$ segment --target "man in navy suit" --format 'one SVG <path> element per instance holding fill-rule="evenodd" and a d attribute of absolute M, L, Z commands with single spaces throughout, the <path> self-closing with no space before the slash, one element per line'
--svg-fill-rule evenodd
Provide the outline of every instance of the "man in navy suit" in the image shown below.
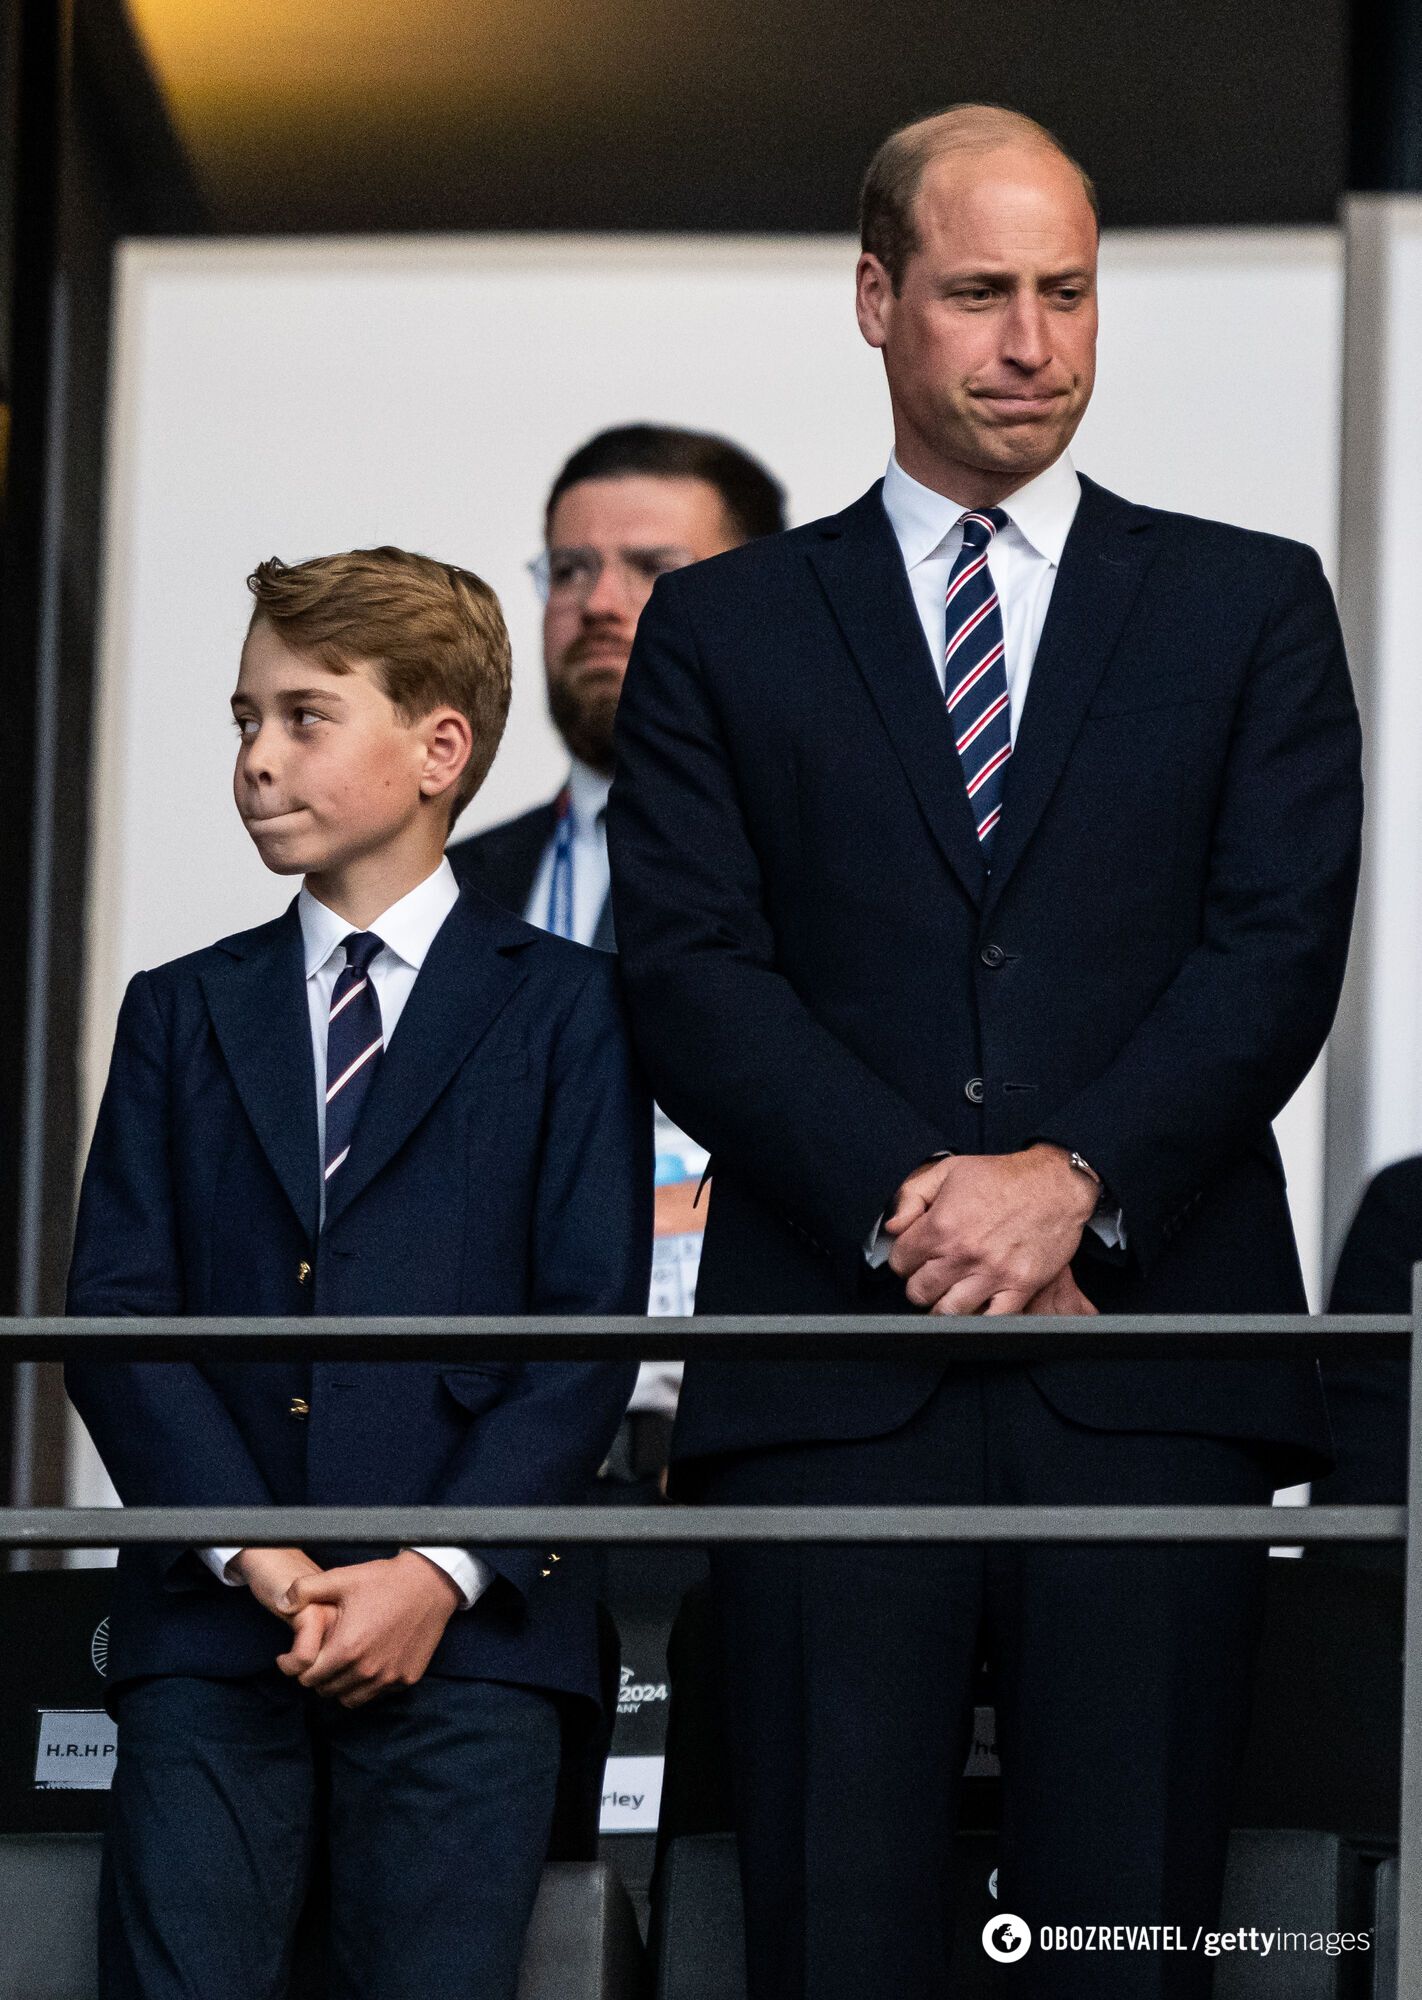
<path fill-rule="evenodd" d="M 1090 182 L 1040 126 L 996 107 L 966 106 L 905 129 L 882 147 L 864 184 L 858 322 L 885 362 L 896 440 L 886 478 L 843 513 L 659 581 L 640 623 L 621 703 L 609 827 L 615 921 L 634 1027 L 659 1103 L 713 1154 L 698 1312 L 1302 1312 L 1305 1300 L 1272 1124 L 1328 1033 L 1346 954 L 1360 843 L 1359 733 L 1334 607 L 1315 554 L 1281 539 L 1133 505 L 1078 475 L 1066 453 L 1095 380 L 1097 220 Z M 1185 1949 L 1098 1956 L 1036 1950 L 1023 1979 L 1034 2000 L 1155 2000 L 1207 1992 L 1210 1968 L 1188 1940 L 1215 1916 L 1259 1610 L 1262 1551 L 1027 1547 L 724 1552 L 713 1566 L 754 2000 L 937 2000 L 948 1991 L 953 1816 L 984 1648 L 993 1660 L 1004 1785 L 999 1907 L 1030 1924 L 1187 1924 Z M 858 1362 L 688 1367 L 673 1451 L 682 1493 L 723 1502 L 1244 1503 L 1327 1464 L 1328 1432 L 1315 1366 L 1196 1360 L 940 1366 Z"/>
<path fill-rule="evenodd" d="M 68 1303 L 77 1315 L 441 1315 L 638 1312 L 645 1302 L 650 1236 L 650 1110 L 629 1059 L 611 961 L 528 927 L 455 881 L 442 856 L 450 821 L 487 774 L 508 710 L 510 649 L 494 594 L 472 574 L 390 548 L 261 569 L 235 696 L 237 806 L 266 866 L 306 880 L 284 917 L 136 978 L 126 995 L 81 1199 Z M 575 1561 L 549 1549 L 130 1549 L 120 1563 L 110 1666 L 120 1737 L 100 1929 L 105 2000 L 275 2000 L 284 1992 L 321 1798 L 329 1827 L 333 1992 L 379 2000 L 510 2000 L 553 1814 L 562 1709 L 598 1699 L 593 1603 Z M 559 1502 L 580 1497 L 613 1437 L 636 1371 L 631 1365 L 87 1362 L 68 1369 L 68 1387 L 126 1504 L 203 1505 Z"/>

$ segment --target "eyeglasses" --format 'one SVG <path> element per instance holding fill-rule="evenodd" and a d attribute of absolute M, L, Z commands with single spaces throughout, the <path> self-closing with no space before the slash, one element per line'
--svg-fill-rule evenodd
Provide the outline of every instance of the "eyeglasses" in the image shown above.
<path fill-rule="evenodd" d="M 691 564 L 695 559 L 690 551 L 682 547 L 625 548 L 609 556 L 589 547 L 557 547 L 545 550 L 527 564 L 542 603 L 581 604 L 587 601 L 610 566 L 618 576 L 626 595 L 645 601 L 658 577 Z"/>

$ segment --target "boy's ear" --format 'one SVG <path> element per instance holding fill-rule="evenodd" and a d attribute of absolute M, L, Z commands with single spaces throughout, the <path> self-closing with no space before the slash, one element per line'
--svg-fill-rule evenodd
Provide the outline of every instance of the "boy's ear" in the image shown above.
<path fill-rule="evenodd" d="M 421 719 L 420 728 L 425 753 L 420 782 L 421 794 L 428 798 L 445 797 L 456 786 L 469 761 L 473 748 L 472 729 L 468 718 L 454 708 L 442 706 Z"/>

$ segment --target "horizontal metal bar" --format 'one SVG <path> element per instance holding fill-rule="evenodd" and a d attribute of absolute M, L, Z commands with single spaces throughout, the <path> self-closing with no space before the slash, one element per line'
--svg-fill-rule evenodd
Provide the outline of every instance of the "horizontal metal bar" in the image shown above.
<path fill-rule="evenodd" d="M 1342 1541 L 1394 1541 L 1406 1538 L 1406 1511 L 1399 1507 L 1136 1506 L 624 1507 L 594 1505 L 535 1507 L 413 1507 L 129 1508 L 0 1510 L 0 1547 L 86 1548 L 155 1544 L 238 1546 L 402 1545 L 525 1546 L 632 1544 L 828 1544 L 1236 1542 L 1290 1545 Z"/>
<path fill-rule="evenodd" d="M 1410 1353 L 1410 1316 L 1242 1315 L 956 1318 L 898 1314 L 877 1316 L 534 1317 L 448 1318 L 97 1318 L 0 1319 L 0 1363 L 59 1359 L 344 1360 L 418 1359 L 455 1365 L 472 1360 L 757 1359 L 1029 1361 L 1053 1358 L 1280 1358 L 1341 1353 L 1403 1359 Z"/>

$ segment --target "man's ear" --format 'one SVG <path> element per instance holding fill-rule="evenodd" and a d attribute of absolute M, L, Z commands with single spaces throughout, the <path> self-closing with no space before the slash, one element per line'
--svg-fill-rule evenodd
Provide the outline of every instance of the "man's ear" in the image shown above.
<path fill-rule="evenodd" d="M 472 728 L 467 717 L 453 707 L 441 707 L 422 718 L 420 727 L 424 748 L 424 760 L 420 781 L 421 796 L 433 799 L 447 796 L 457 784 L 469 762 L 473 746 Z"/>
<path fill-rule="evenodd" d="M 870 346 L 881 349 L 887 341 L 895 296 L 894 289 L 887 270 L 878 257 L 869 251 L 860 255 L 856 271 L 856 315 L 861 334 Z"/>

